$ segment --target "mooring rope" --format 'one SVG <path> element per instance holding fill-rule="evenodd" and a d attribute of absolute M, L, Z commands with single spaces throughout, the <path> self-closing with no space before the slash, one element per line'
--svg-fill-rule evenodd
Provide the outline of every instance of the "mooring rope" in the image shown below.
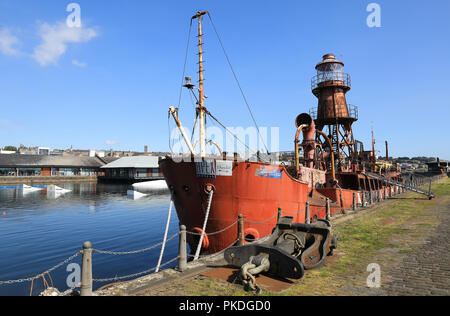
<path fill-rule="evenodd" d="M 167 239 L 168 232 L 170 223 L 171 215 L 173 207 L 173 199 L 171 199 L 170 204 L 169 211 L 167 219 L 165 231 L 162 245 L 161 250 L 160 256 L 158 262 L 155 272 L 159 272 L 160 267 L 162 259 L 164 252 Z"/>
<path fill-rule="evenodd" d="M 203 226 L 202 233 L 200 237 L 199 243 L 197 247 L 196 253 L 194 259 L 194 261 L 198 260 L 202 246 L 203 241 L 207 224 L 211 207 L 212 200 L 214 192 L 214 191 L 212 188 L 211 191 L 209 193 L 208 200 L 208 204 L 205 218 Z"/>

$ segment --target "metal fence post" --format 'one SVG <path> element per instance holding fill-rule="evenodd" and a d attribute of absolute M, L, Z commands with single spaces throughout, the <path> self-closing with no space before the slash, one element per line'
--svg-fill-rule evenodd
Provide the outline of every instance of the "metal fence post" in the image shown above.
<path fill-rule="evenodd" d="M 356 211 L 357 207 L 356 197 L 356 193 L 353 193 L 353 211 Z"/>
<path fill-rule="evenodd" d="M 186 226 L 184 225 L 180 225 L 179 247 L 178 268 L 179 271 L 182 272 L 186 270 L 187 268 L 187 256 L 186 235 Z"/>
<path fill-rule="evenodd" d="M 310 203 L 308 202 L 306 202 L 306 206 L 305 219 L 305 223 L 307 224 L 311 224 L 310 209 Z"/>
<path fill-rule="evenodd" d="M 85 242 L 83 245 L 82 263 L 81 280 L 81 287 L 80 296 L 92 296 L 93 281 L 92 270 L 92 246 L 91 242 Z"/>
<path fill-rule="evenodd" d="M 238 219 L 238 244 L 239 246 L 243 246 L 245 244 L 244 227 L 244 218 L 242 214 L 239 214 Z"/>
<path fill-rule="evenodd" d="M 362 206 L 364 209 L 366 202 L 366 193 L 364 190 L 361 195 L 362 199 Z"/>
<path fill-rule="evenodd" d="M 277 223 L 279 223 L 282 216 L 283 211 L 281 207 L 280 208 L 279 206 L 278 211 Z"/>

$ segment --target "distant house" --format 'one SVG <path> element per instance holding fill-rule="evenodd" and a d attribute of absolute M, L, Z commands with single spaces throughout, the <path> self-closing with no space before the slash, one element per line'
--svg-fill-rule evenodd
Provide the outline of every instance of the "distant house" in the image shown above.
<path fill-rule="evenodd" d="M 48 155 L 46 156 L 50 155 L 50 148 L 44 147 L 38 147 L 36 150 L 36 154 L 39 155 Z"/>
<path fill-rule="evenodd" d="M 100 181 L 113 182 L 125 182 L 130 183 L 164 179 L 163 175 L 159 168 L 159 163 L 160 157 L 152 156 L 134 156 L 132 157 L 124 157 L 101 167 L 101 170 L 104 171 L 104 176 L 99 178 Z"/>
<path fill-rule="evenodd" d="M 6 155 L 0 154 L 0 177 L 57 177 L 88 176 L 88 177 L 100 175 L 102 171 L 99 168 L 106 163 L 97 158 L 83 157 L 69 157 L 45 155 L 28 155 L 14 154 Z"/>

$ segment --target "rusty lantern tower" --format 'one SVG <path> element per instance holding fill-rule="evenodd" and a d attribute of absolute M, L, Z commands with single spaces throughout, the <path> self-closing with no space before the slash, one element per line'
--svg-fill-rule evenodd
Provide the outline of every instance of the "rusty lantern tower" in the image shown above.
<path fill-rule="evenodd" d="M 348 105 L 346 99 L 346 94 L 351 88 L 351 80 L 349 75 L 344 72 L 344 63 L 336 59 L 334 54 L 328 54 L 323 56 L 323 60 L 316 66 L 317 74 L 312 80 L 312 92 L 318 99 L 318 107 L 310 111 L 311 116 L 314 118 L 317 130 L 321 131 L 328 135 L 332 145 L 331 149 L 334 153 L 334 160 L 336 171 L 350 171 L 352 167 L 352 162 L 356 161 L 355 152 L 355 141 L 353 136 L 352 127 L 353 123 L 358 120 L 358 109 L 354 106 Z M 319 145 L 317 149 L 316 156 L 319 160 L 326 161 L 328 169 L 331 165 L 329 142 L 322 140 L 318 133 L 316 141 Z"/>

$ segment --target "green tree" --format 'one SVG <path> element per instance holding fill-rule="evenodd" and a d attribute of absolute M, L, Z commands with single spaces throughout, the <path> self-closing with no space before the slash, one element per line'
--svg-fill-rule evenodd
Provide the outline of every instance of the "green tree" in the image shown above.
<path fill-rule="evenodd" d="M 16 152 L 19 150 L 14 146 L 7 146 L 3 148 L 3 150 L 8 151 L 12 151 Z"/>

